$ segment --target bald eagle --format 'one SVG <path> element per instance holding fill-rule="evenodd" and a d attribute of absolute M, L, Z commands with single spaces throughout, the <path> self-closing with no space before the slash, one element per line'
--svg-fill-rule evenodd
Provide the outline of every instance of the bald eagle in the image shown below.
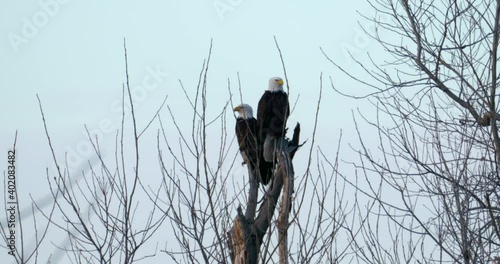
<path fill-rule="evenodd" d="M 258 104 L 257 118 L 259 126 L 259 143 L 263 158 L 267 162 L 275 162 L 274 153 L 276 141 L 277 138 L 281 138 L 285 136 L 286 121 L 290 113 L 288 95 L 283 90 L 283 80 L 279 77 L 274 77 L 269 80 L 269 87 L 262 96 Z"/>
<path fill-rule="evenodd" d="M 257 179 L 264 184 L 267 184 L 272 174 L 272 163 L 265 162 L 260 154 L 258 139 L 258 122 L 253 116 L 253 108 L 247 104 L 242 104 L 232 109 L 240 115 L 237 117 L 235 129 L 238 141 L 240 153 L 244 160 L 243 164 L 247 164 L 256 175 L 258 174 Z"/>
<path fill-rule="evenodd" d="M 236 124 L 236 128 L 235 128 L 241 154 L 245 163 L 253 169 L 256 169 L 258 159 L 257 138 L 258 129 L 257 124 L 257 120 L 253 116 L 253 112 L 252 107 L 246 104 L 242 104 L 235 107 L 233 110 L 238 112 L 239 116 L 237 117 Z"/>

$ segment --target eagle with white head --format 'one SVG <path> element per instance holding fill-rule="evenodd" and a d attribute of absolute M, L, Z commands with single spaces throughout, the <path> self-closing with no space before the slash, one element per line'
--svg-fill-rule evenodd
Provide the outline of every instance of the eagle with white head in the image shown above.
<path fill-rule="evenodd" d="M 288 97 L 287 93 L 284 92 L 283 87 L 284 81 L 279 77 L 274 77 L 269 80 L 269 84 L 268 88 L 264 93 L 259 101 L 258 106 L 257 117 L 259 128 L 259 142 L 263 157 L 266 162 L 275 162 L 274 156 L 277 139 L 285 137 L 286 122 L 289 116 L 290 112 Z"/>

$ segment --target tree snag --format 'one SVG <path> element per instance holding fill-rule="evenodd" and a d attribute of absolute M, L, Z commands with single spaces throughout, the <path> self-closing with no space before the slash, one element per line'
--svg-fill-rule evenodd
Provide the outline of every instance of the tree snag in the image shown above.
<path fill-rule="evenodd" d="M 241 207 L 238 207 L 237 213 L 231 229 L 228 233 L 228 244 L 231 254 L 231 259 L 234 264 L 253 263 L 258 263 L 260 250 L 264 236 L 270 226 L 272 217 L 276 207 L 276 204 L 283 188 L 282 204 L 278 219 L 280 263 L 288 263 L 288 250 L 287 240 L 288 222 L 291 206 L 293 190 L 294 174 L 292 158 L 299 147 L 300 124 L 296 124 L 292 140 L 284 138 L 277 145 L 276 154 L 278 158 L 278 163 L 274 172 L 274 176 L 266 192 L 256 217 L 256 205 L 258 189 L 258 184 L 256 184 L 256 172 L 249 169 L 249 198 L 247 202 L 246 212 L 244 216 Z"/>

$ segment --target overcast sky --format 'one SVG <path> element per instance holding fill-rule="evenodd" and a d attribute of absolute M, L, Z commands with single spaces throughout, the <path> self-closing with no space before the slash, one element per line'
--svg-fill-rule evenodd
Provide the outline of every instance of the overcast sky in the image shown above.
<path fill-rule="evenodd" d="M 102 136 L 103 145 L 113 146 L 114 134 L 107 131 L 118 127 L 121 118 L 119 106 L 125 75 L 123 40 L 127 42 L 130 82 L 133 87 L 139 125 L 143 127 L 155 113 L 164 98 L 168 94 L 167 104 L 181 120 L 187 103 L 177 80 L 182 81 L 188 93 L 194 93 L 200 69 L 213 39 L 213 46 L 208 83 L 209 103 L 214 112 L 210 114 L 213 118 L 228 100 L 228 79 L 232 84 L 233 92 L 237 92 L 237 72 L 240 76 L 244 101 L 256 109 L 258 100 L 266 88 L 269 77 L 284 75 L 273 37 L 277 38 L 283 53 L 290 83 L 292 104 L 298 99 L 297 105 L 289 121 L 289 127 L 300 121 L 303 128 L 302 139 L 311 138 L 314 113 L 319 92 L 319 76 L 323 71 L 325 81 L 331 76 L 337 86 L 342 88 L 353 83 L 338 73 L 320 52 L 320 46 L 338 63 L 349 69 L 354 65 L 346 55 L 347 49 L 359 56 L 375 49 L 375 43 L 366 40 L 358 23 L 367 24 L 356 11 L 369 15 L 373 13 L 363 0 L 340 3 L 336 1 L 255 1 L 233 0 L 178 1 L 105 1 L 44 0 L 40 1 L 3 1 L 0 6 L 0 85 L 2 92 L 0 99 L 0 162 L 5 165 L 7 151 L 12 143 L 15 131 L 18 131 L 17 177 L 19 190 L 26 198 L 30 192 L 35 198 L 47 195 L 45 168 L 54 169 L 44 132 L 36 95 L 41 99 L 56 152 L 63 158 L 65 152 L 75 153 L 75 167 L 79 161 L 86 159 L 84 125 Z M 332 155 L 340 130 L 352 131 L 351 110 L 360 106 L 359 102 L 340 97 L 325 82 L 317 142 Z M 303 174 L 307 150 L 297 156 L 296 172 Z M 154 143 L 155 127 L 145 141 Z M 6 259 L 6 250 L 0 250 L 0 259 Z M 228 119 L 230 131 L 234 125 L 233 119 Z M 150 157 L 156 160 L 156 153 L 152 152 Z"/>

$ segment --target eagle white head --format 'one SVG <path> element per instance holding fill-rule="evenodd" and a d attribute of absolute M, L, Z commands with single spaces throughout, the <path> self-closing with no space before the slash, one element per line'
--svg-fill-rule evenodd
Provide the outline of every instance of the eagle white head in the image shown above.
<path fill-rule="evenodd" d="M 272 77 L 269 81 L 269 83 L 268 90 L 272 92 L 281 91 L 283 91 L 283 85 L 284 81 L 279 77 Z"/>
<path fill-rule="evenodd" d="M 232 110 L 239 113 L 239 117 L 246 119 L 253 118 L 253 110 L 251 106 L 247 104 L 242 104 L 237 106 Z"/>

